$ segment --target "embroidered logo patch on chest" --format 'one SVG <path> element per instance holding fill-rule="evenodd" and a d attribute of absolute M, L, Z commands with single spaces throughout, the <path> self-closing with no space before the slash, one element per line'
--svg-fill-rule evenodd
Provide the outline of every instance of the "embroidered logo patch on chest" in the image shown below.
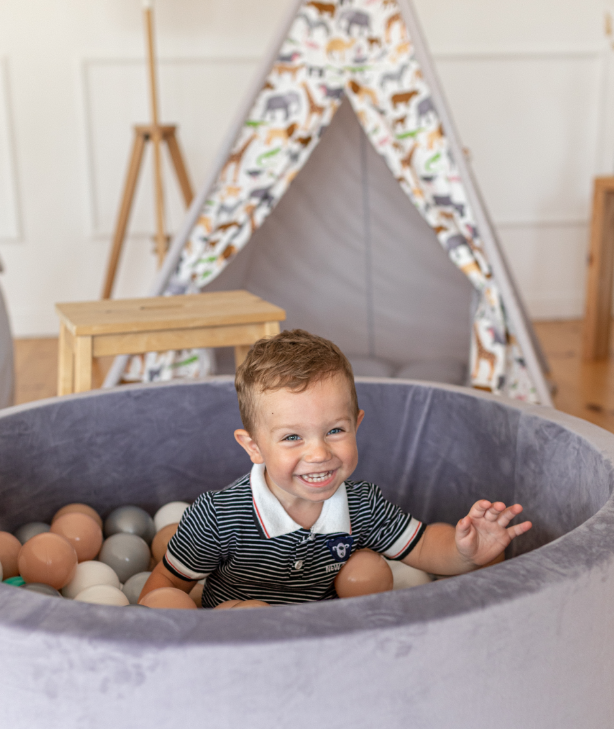
<path fill-rule="evenodd" d="M 330 539 L 325 543 L 335 561 L 338 562 L 345 562 L 350 556 L 354 539 L 350 536 L 343 536 Z"/>

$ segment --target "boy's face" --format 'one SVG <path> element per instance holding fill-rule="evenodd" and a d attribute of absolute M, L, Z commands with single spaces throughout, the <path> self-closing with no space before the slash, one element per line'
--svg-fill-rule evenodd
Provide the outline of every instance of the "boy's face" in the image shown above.
<path fill-rule="evenodd" d="M 356 432 L 365 413 L 361 411 L 354 417 L 349 384 L 343 375 L 338 374 L 314 383 L 301 393 L 283 389 L 257 394 L 257 418 L 253 435 L 244 430 L 235 430 L 235 437 L 248 453 L 253 463 L 265 463 L 267 483 L 272 492 L 286 500 L 321 502 L 331 497 L 343 482 L 355 470 L 358 459 Z M 283 494 L 276 493 L 279 488 Z"/>

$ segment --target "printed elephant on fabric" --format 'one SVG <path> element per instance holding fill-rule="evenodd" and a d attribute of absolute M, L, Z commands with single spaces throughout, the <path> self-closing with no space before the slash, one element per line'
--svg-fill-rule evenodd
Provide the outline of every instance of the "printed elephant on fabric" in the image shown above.
<path fill-rule="evenodd" d="M 371 33 L 371 17 L 365 12 L 354 10 L 345 10 L 339 15 L 340 21 L 346 21 L 345 31 L 350 37 L 352 33 L 352 29 L 354 26 L 358 27 L 359 31 L 365 30 Z"/>
<path fill-rule="evenodd" d="M 289 118 L 294 105 L 297 112 L 300 108 L 300 97 L 298 93 L 293 91 L 289 91 L 284 94 L 280 94 L 272 95 L 267 99 L 263 116 L 265 117 L 269 114 L 275 115 L 278 110 L 282 110 L 285 114 L 284 118 L 286 122 Z"/>

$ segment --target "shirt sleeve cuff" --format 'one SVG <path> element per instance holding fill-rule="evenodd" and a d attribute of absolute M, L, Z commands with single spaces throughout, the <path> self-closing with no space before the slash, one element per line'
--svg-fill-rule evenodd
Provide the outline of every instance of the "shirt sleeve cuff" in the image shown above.
<path fill-rule="evenodd" d="M 187 567 L 179 560 L 167 550 L 166 554 L 163 558 L 163 564 L 173 575 L 183 580 L 188 581 L 200 580 L 207 577 L 210 573 L 197 572 Z"/>
<path fill-rule="evenodd" d="M 389 548 L 383 554 L 387 559 L 396 560 L 402 560 L 411 552 L 418 542 L 426 529 L 426 525 L 412 517 L 407 527 Z"/>

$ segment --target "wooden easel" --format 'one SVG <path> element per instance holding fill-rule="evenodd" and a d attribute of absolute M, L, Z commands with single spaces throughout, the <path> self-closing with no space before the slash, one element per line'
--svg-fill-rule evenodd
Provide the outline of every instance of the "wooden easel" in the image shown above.
<path fill-rule="evenodd" d="M 164 195 L 162 173 L 162 159 L 161 155 L 162 143 L 166 143 L 186 206 L 190 205 L 193 198 L 193 192 L 177 139 L 175 125 L 159 125 L 158 100 L 154 41 L 152 0 L 143 0 L 150 88 L 150 102 L 152 122 L 148 125 L 138 125 L 134 127 L 135 136 L 118 216 L 102 294 L 103 299 L 110 298 L 125 237 L 145 149 L 148 142 L 153 142 L 154 160 L 154 177 L 156 220 L 156 232 L 155 241 L 158 266 L 162 264 L 167 251 L 169 239 L 165 231 L 164 210 Z"/>
<path fill-rule="evenodd" d="M 612 292 L 614 268 L 614 177 L 599 177 L 595 179 L 587 282 L 586 307 L 583 337 L 583 358 L 587 361 L 594 361 L 609 358 L 610 323 L 612 314 Z"/>

